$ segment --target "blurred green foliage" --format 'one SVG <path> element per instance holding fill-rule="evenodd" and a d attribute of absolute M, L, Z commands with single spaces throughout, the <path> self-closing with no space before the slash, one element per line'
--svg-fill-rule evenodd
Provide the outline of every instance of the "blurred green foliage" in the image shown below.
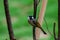
<path fill-rule="evenodd" d="M 31 25 L 29 25 L 28 21 L 28 17 L 29 15 L 33 15 L 33 0 L 8 0 L 9 8 L 11 18 L 12 22 L 12 23 L 14 34 L 17 40 L 32 40 L 33 38 L 32 33 L 32 29 Z M 53 34 L 53 23 L 56 22 L 56 35 L 58 35 L 58 0 L 48 0 L 48 3 L 46 8 L 45 17 L 46 21 L 47 19 L 48 27 L 49 29 L 52 34 Z M 8 30 L 7 27 L 5 14 L 4 7 L 3 0 L 0 0 L 0 40 L 3 40 L 8 39 L 9 40 Z M 44 38 L 40 38 L 40 40 L 54 40 L 54 39 L 50 34 L 48 37 Z M 41 6 L 41 4 L 42 0 L 41 1 L 38 6 L 37 11 L 37 18 L 40 10 Z M 47 32 L 46 25 L 44 21 L 43 22 L 43 26 L 42 24 L 43 29 Z"/>

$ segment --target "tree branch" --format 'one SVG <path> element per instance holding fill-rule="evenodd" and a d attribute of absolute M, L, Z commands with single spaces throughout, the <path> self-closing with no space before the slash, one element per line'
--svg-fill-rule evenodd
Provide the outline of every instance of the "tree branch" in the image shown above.
<path fill-rule="evenodd" d="M 5 12 L 7 23 L 8 29 L 10 40 L 15 40 L 12 27 L 11 20 L 9 12 L 8 4 L 8 0 L 4 0 L 4 4 Z"/>
<path fill-rule="evenodd" d="M 42 0 L 42 6 L 41 10 L 39 14 L 38 22 L 42 25 L 43 20 L 44 16 L 47 3 L 47 0 Z M 40 29 L 38 28 L 36 28 L 36 39 L 39 40 L 40 34 Z"/>
<path fill-rule="evenodd" d="M 54 35 L 54 39 L 57 40 L 55 32 L 55 28 L 56 24 L 54 21 L 53 33 Z"/>

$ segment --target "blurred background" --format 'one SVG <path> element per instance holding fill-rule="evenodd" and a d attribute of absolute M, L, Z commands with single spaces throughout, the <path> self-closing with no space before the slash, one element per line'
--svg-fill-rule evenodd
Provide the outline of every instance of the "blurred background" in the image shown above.
<path fill-rule="evenodd" d="M 28 16 L 33 15 L 33 10 L 34 12 L 33 7 L 33 0 L 8 0 L 9 8 L 11 19 L 14 33 L 16 39 L 19 40 L 33 40 L 33 34 L 32 36 L 33 31 L 32 33 L 32 27 L 28 22 Z M 56 35 L 58 35 L 58 0 L 48 0 L 48 4 L 47 5 L 45 14 L 45 18 L 48 24 L 48 28 L 51 33 L 53 34 L 53 23 L 56 22 Z M 9 36 L 7 26 L 5 12 L 4 7 L 3 0 L 0 0 L 0 40 L 7 40 L 5 39 L 9 40 Z M 46 26 L 46 24 L 43 20 L 43 26 L 42 24 L 43 29 L 49 34 L 46 36 L 44 36 L 41 32 L 40 40 L 54 40 L 53 36 L 51 36 L 48 32 Z M 42 1 L 43 0 L 41 0 L 38 6 L 37 11 L 37 17 L 38 19 L 39 12 L 41 7 Z"/>

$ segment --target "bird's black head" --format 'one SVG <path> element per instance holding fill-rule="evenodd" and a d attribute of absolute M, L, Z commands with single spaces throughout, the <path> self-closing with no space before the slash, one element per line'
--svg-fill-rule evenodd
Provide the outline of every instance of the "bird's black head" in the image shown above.
<path fill-rule="evenodd" d="M 32 20 L 34 17 L 33 16 L 29 16 L 28 19 Z"/>

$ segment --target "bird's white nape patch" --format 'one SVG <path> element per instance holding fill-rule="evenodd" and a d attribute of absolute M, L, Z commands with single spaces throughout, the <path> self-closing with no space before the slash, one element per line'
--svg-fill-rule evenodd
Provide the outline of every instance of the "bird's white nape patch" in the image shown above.
<path fill-rule="evenodd" d="M 33 15 L 32 18 L 33 19 L 34 19 Z"/>

